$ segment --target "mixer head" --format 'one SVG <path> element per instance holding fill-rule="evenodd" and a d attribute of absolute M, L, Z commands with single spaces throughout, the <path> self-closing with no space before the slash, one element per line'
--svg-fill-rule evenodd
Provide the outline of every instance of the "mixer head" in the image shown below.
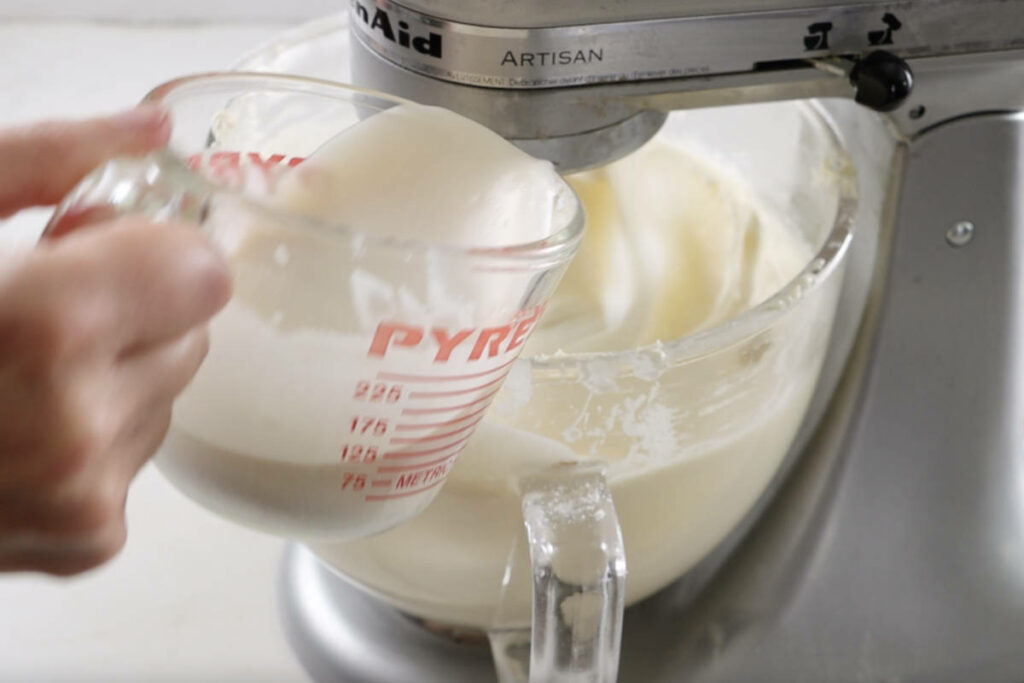
<path fill-rule="evenodd" d="M 878 111 L 893 111 L 907 99 L 914 83 L 908 60 L 1002 50 L 1016 46 L 1023 3 L 1019 0 L 910 0 L 897 3 L 873 0 L 844 4 L 814 0 L 785 0 L 777 10 L 763 0 L 427 0 L 350 0 L 350 23 L 354 34 L 353 77 L 360 84 L 426 103 L 446 106 L 490 127 L 533 155 L 552 160 L 564 173 L 604 164 L 637 149 L 658 131 L 669 111 L 685 108 L 816 97 L 850 97 Z"/>

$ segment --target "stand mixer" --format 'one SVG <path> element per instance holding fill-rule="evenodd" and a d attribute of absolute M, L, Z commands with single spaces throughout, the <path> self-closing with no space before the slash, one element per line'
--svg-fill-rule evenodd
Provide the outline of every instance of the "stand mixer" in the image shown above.
<path fill-rule="evenodd" d="M 860 219 L 831 347 L 801 433 L 773 483 L 733 533 L 677 583 L 626 612 L 619 681 L 1015 681 L 1024 677 L 1024 493 L 1021 417 L 1023 379 L 1015 353 L 1022 307 L 1014 256 L 1024 225 L 1024 3 L 1019 0 L 868 2 L 841 4 L 797 0 L 775 10 L 750 1 L 482 2 L 475 0 L 411 0 L 402 4 L 354 0 L 350 7 L 353 79 L 360 84 L 463 112 L 566 171 L 594 167 L 627 154 L 652 138 L 672 110 L 803 98 L 855 98 L 860 109 L 829 99 L 823 105 L 841 128 L 859 173 Z M 287 555 L 280 584 L 286 627 L 300 658 L 318 681 L 488 681 L 494 676 L 490 652 L 442 639 L 344 582 L 300 546 Z"/>

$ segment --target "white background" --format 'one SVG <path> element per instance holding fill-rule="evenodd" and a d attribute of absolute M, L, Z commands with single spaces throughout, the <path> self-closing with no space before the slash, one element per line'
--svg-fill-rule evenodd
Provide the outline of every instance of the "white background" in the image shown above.
<path fill-rule="evenodd" d="M 0 20 L 13 19 L 54 19 L 65 20 L 86 19 L 135 23 L 162 22 L 186 22 L 218 20 L 263 21 L 302 20 L 341 11 L 346 7 L 347 0 L 0 0 Z"/>

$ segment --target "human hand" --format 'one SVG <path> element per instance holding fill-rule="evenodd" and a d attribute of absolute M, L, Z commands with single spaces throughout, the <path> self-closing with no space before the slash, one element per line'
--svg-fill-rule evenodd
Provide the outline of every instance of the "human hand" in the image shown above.
<path fill-rule="evenodd" d="M 14 260 L 0 261 L 0 571 L 32 570 L 67 576 L 103 564 L 120 550 L 126 537 L 124 505 L 130 480 L 160 445 L 169 423 L 172 402 L 194 375 L 207 350 L 205 323 L 230 297 L 230 275 L 220 255 L 191 224 L 156 224 L 140 216 L 83 225 L 58 239 L 42 241 L 36 250 Z M 0 132 L 0 217 L 27 207 L 54 204 L 90 170 L 112 156 L 143 153 L 166 143 L 170 128 L 159 110 L 141 109 L 115 117 L 75 123 L 51 123 Z"/>

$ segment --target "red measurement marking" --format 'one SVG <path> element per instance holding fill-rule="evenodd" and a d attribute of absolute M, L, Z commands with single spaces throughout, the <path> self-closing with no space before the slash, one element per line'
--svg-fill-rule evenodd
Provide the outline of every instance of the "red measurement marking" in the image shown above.
<path fill-rule="evenodd" d="M 434 375 L 410 375 L 382 372 L 377 373 L 377 379 L 398 381 L 421 382 L 454 381 L 458 381 L 478 378 L 486 376 L 503 369 L 514 363 L 518 356 L 512 359 L 505 363 L 485 371 L 471 374 L 461 375 L 442 376 Z"/>
<path fill-rule="evenodd" d="M 381 479 L 372 481 L 371 486 L 374 487 L 389 487 L 393 484 L 393 479 Z"/>
<path fill-rule="evenodd" d="M 463 446 L 469 439 L 468 435 L 459 440 L 437 448 L 420 451 L 399 451 L 389 452 L 384 455 L 384 459 L 398 459 L 418 457 L 437 454 L 457 446 Z"/>
<path fill-rule="evenodd" d="M 504 373 L 496 379 L 481 385 L 467 389 L 444 392 L 411 392 L 411 398 L 434 398 L 455 396 L 469 394 L 487 388 L 504 380 L 508 373 Z"/>
<path fill-rule="evenodd" d="M 417 443 L 426 443 L 441 440 L 467 431 L 471 429 L 483 419 L 483 415 L 472 422 L 456 430 L 441 434 L 425 437 L 415 437 L 411 438 L 405 437 L 397 437 L 389 439 L 391 444 L 399 444 L 404 443 L 408 444 Z"/>
<path fill-rule="evenodd" d="M 366 498 L 367 501 L 378 501 L 399 498 L 414 495 L 421 493 L 436 487 L 444 483 L 445 478 L 442 478 L 426 486 L 414 490 L 398 493 L 383 495 L 368 495 Z"/>
<path fill-rule="evenodd" d="M 449 412 L 473 406 L 488 400 L 495 396 L 499 389 L 497 389 L 492 392 L 480 398 L 468 403 L 454 406 L 441 407 L 424 409 L 405 409 L 402 411 L 403 415 L 416 415 Z"/>
<path fill-rule="evenodd" d="M 464 416 L 441 422 L 417 424 L 403 424 L 395 426 L 397 430 L 405 430 L 422 429 L 447 426 L 453 425 L 476 416 L 486 411 L 488 406 L 486 406 Z"/>
<path fill-rule="evenodd" d="M 394 473 L 412 471 L 429 468 L 429 467 L 440 464 L 453 459 L 463 450 L 459 449 L 456 453 L 420 464 L 405 466 L 390 466 L 378 468 L 381 474 L 390 473 Z"/>

